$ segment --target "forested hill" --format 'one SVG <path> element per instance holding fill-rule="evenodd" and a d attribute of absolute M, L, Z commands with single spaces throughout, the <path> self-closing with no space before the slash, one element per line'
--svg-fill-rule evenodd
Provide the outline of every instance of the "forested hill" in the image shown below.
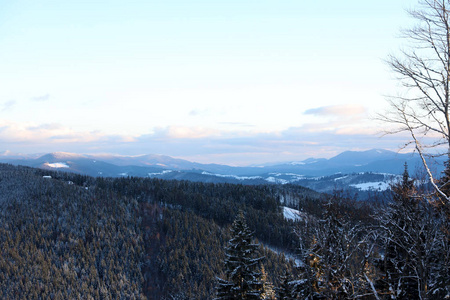
<path fill-rule="evenodd" d="M 70 178 L 74 183 L 78 179 L 68 177 L 66 181 L 43 178 L 39 170 L 29 168 L 0 165 L 0 242 L 1 246 L 0 265 L 0 299 L 72 299 L 80 297 L 87 299 L 123 298 L 136 299 L 144 298 L 144 278 L 140 268 L 144 260 L 144 247 L 142 230 L 136 221 L 139 204 L 135 199 L 117 196 L 106 190 L 85 188 L 71 183 Z"/>
<path fill-rule="evenodd" d="M 337 191 L 332 195 L 323 195 L 298 186 L 213 184 L 145 178 L 95 178 L 82 175 L 0 164 L 0 299 L 212 299 L 220 295 L 228 297 L 227 289 L 244 282 L 232 276 L 241 269 L 254 276 L 247 281 L 259 288 L 251 291 L 266 299 L 288 299 L 333 299 L 392 299 L 416 299 L 419 294 L 427 295 L 428 299 L 443 299 L 450 294 L 448 273 L 450 262 L 448 211 L 421 199 L 405 167 L 402 181 L 394 186 L 390 204 L 353 201 Z M 283 214 L 294 210 L 282 206 L 295 207 L 300 211 L 294 219 Z M 249 263 L 235 268 L 230 260 L 237 252 L 236 261 Z M 252 244 L 251 248 L 237 248 L 254 241 L 260 241 L 259 247 Z M 236 230 L 237 219 L 245 230 Z M 239 235 L 244 232 L 246 237 L 240 240 Z M 246 292 L 241 286 L 239 293 Z"/>
<path fill-rule="evenodd" d="M 87 176 L 0 164 L 0 280 L 2 284 L 0 295 L 1 299 L 38 298 L 68 299 L 80 297 L 88 299 L 119 298 L 136 299 L 140 298 L 161 299 L 170 295 L 184 295 L 199 299 L 212 299 L 214 292 L 215 278 L 222 275 L 223 250 L 229 237 L 228 228 L 240 209 L 244 211 L 250 228 L 261 242 L 282 249 L 292 249 L 296 247 L 292 221 L 284 218 L 279 203 L 280 197 L 292 205 L 300 205 L 311 212 L 318 211 L 314 203 L 318 203 L 320 195 L 305 188 L 285 186 L 283 191 L 273 186 L 252 186 L 196 183 L 139 178 L 93 178 Z M 272 282 L 276 283 L 281 274 L 287 270 L 292 270 L 292 262 L 287 261 L 284 256 L 262 248 L 265 268 Z"/>

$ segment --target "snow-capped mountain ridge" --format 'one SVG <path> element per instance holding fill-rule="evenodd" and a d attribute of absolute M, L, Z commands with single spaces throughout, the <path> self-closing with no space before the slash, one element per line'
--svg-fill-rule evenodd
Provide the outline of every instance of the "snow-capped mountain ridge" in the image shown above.
<path fill-rule="evenodd" d="M 387 183 L 390 177 L 402 174 L 405 162 L 407 163 L 410 171 L 420 170 L 422 164 L 418 156 L 414 154 L 404 154 L 378 149 L 364 151 L 347 151 L 329 159 L 321 158 L 312 158 L 299 162 L 276 164 L 266 164 L 256 167 L 237 167 L 215 164 L 202 164 L 167 156 L 154 154 L 133 156 L 94 154 L 78 154 L 62 152 L 49 153 L 38 157 L 32 156 L 19 157 L 15 156 L 0 156 L 0 162 L 24 165 L 45 169 L 66 171 L 95 176 L 114 177 L 129 176 L 222 183 L 259 184 L 299 184 L 320 191 L 328 191 L 336 187 L 347 188 L 362 192 L 370 190 L 382 190 L 388 187 Z M 429 163 L 434 173 L 438 178 L 443 168 L 443 158 Z"/>

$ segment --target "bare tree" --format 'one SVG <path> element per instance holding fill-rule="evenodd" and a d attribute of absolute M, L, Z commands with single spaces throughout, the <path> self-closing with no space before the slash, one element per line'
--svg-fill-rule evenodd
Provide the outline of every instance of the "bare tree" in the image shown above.
<path fill-rule="evenodd" d="M 402 31 L 402 35 L 412 43 L 407 50 L 402 50 L 399 56 L 390 55 L 387 62 L 405 88 L 405 93 L 400 96 L 390 97 L 389 101 L 391 109 L 379 118 L 397 126 L 387 133 L 408 132 L 411 137 L 410 142 L 404 146 L 412 145 L 419 154 L 432 184 L 437 192 L 445 202 L 450 203 L 450 197 L 441 190 L 441 184 L 435 181 L 425 156 L 432 154 L 447 155 L 450 159 L 450 118 L 449 114 L 450 102 L 450 25 L 449 18 L 450 0 L 420 0 L 418 9 L 409 11 L 410 15 L 418 21 L 415 27 Z"/>

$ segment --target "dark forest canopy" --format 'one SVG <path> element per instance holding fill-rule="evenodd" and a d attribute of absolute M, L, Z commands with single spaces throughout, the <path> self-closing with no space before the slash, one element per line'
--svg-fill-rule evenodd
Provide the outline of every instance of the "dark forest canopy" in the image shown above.
<path fill-rule="evenodd" d="M 226 247 L 232 236 L 231 225 L 241 210 L 255 243 L 260 243 L 257 256 L 263 258 L 257 267 L 264 291 L 256 293 L 269 299 L 283 295 L 284 299 L 317 299 L 324 297 L 332 299 L 346 299 L 350 298 L 375 299 L 391 298 L 393 283 L 390 278 L 399 278 L 396 270 L 402 266 L 405 257 L 410 278 L 420 264 L 427 266 L 424 277 L 404 282 L 426 283 L 428 291 L 420 290 L 424 299 L 432 295 L 445 296 L 448 292 L 445 287 L 449 282 L 448 219 L 421 200 L 419 191 L 409 192 L 409 177 L 404 175 L 405 184 L 393 186 L 394 195 L 385 203 L 354 201 L 344 193 L 337 191 L 331 195 L 320 194 L 298 186 L 213 184 L 140 178 L 95 178 L 87 176 L 0 164 L 0 279 L 2 283 L 0 298 L 45 298 L 62 299 L 82 297 L 88 299 L 113 298 L 136 299 L 212 299 L 216 297 L 217 278 L 225 278 Z M 284 218 L 282 204 L 299 209 L 302 217 L 296 221 Z M 406 256 L 399 246 L 392 246 L 395 241 L 403 242 L 402 247 L 415 247 L 417 254 Z M 417 239 L 401 240 L 402 229 L 412 236 L 421 232 Z M 412 226 L 404 227 L 402 221 L 417 218 Z M 404 292 L 414 296 L 417 291 L 411 288 Z M 424 246 L 416 243 L 419 238 L 427 241 Z M 420 216 L 413 212 L 419 208 Z"/>
<path fill-rule="evenodd" d="M 1 256 L 0 260 L 1 298 L 45 298 L 52 297 L 62 299 L 81 297 L 88 298 L 143 298 L 158 299 L 171 295 L 201 295 L 205 299 L 213 298 L 215 279 L 220 271 L 228 228 L 239 209 L 244 209 L 252 227 L 264 239 L 279 247 L 294 246 L 287 242 L 295 239 L 292 230 L 292 222 L 283 219 L 275 193 L 266 187 L 249 187 L 233 185 L 219 185 L 134 178 L 111 179 L 90 177 L 0 164 L 0 230 Z M 275 281 L 284 269 L 292 269 L 293 265 L 285 257 L 262 247 L 266 258 L 264 263 L 271 279 Z"/>

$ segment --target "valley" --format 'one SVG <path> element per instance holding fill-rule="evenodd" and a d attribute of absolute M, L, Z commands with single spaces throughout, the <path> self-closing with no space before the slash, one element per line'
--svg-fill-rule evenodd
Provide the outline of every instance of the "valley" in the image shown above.
<path fill-rule="evenodd" d="M 233 179 L 236 183 L 201 180 L 181 180 L 119 175 L 115 177 L 91 176 L 73 171 L 65 172 L 68 168 L 113 165 L 84 157 L 49 155 L 39 159 L 40 168 L 0 163 L 0 247 L 0 279 L 4 283 L 0 289 L 0 298 L 52 298 L 57 299 L 82 298 L 93 299 L 106 298 L 149 299 L 215 299 L 219 278 L 226 278 L 226 250 L 233 239 L 232 229 L 239 214 L 243 216 L 255 241 L 256 255 L 262 256 L 256 270 L 264 270 L 265 291 L 274 295 L 286 289 L 302 298 L 318 278 L 308 276 L 315 268 L 332 271 L 335 258 L 350 265 L 343 264 L 342 275 L 336 273 L 336 280 L 359 285 L 351 295 L 365 295 L 362 299 L 372 299 L 371 285 L 375 284 L 382 293 L 384 281 L 378 248 L 387 247 L 372 228 L 391 215 L 385 203 L 393 200 L 391 193 L 387 193 L 385 201 L 375 201 L 370 197 L 361 202 L 341 188 L 354 186 L 358 191 L 373 186 L 382 190 L 389 181 L 397 190 L 410 177 L 371 173 L 338 174 L 310 178 L 289 174 L 272 174 L 268 177 L 256 175 L 250 178 L 234 175 L 207 175 L 202 171 L 186 172 L 155 167 L 157 175 L 193 174 L 226 180 Z M 443 256 L 433 260 L 431 268 L 439 276 L 447 268 L 448 260 Z M 429 216 L 435 212 L 421 211 L 417 216 L 417 225 L 421 227 L 424 222 L 442 222 Z M 267 183 L 267 178 L 281 178 L 287 181 L 290 176 L 298 182 Z M 427 237 L 443 235 L 437 223 L 432 232 L 426 232 Z M 319 255 L 325 259 L 320 266 L 311 265 Z M 440 244 L 430 243 L 431 251 L 441 251 Z M 333 288 L 327 284 L 320 291 L 333 294 Z M 334 186 L 330 193 L 318 192 Z M 314 189 L 300 185 L 311 185 Z"/>
<path fill-rule="evenodd" d="M 422 165 L 418 155 L 408 153 L 404 154 L 378 149 L 364 151 L 347 151 L 329 159 L 311 158 L 299 162 L 277 163 L 269 163 L 261 165 L 236 167 L 216 164 L 202 164 L 160 155 L 121 156 L 115 155 L 94 155 L 66 153 L 62 152 L 46 154 L 40 156 L 36 154 L 28 157 L 18 155 L 0 156 L 0 162 L 34 167 L 46 170 L 57 170 L 98 177 L 141 177 L 156 178 L 168 180 L 185 180 L 195 182 L 243 184 L 247 185 L 274 184 L 292 184 L 307 187 L 319 192 L 330 193 L 337 189 L 344 190 L 360 199 L 366 199 L 370 193 L 382 193 L 389 189 L 389 185 L 397 181 L 406 163 L 413 172 L 415 177 L 420 177 Z M 439 157 L 430 162 L 434 175 L 439 177 L 444 167 L 444 159 Z"/>

